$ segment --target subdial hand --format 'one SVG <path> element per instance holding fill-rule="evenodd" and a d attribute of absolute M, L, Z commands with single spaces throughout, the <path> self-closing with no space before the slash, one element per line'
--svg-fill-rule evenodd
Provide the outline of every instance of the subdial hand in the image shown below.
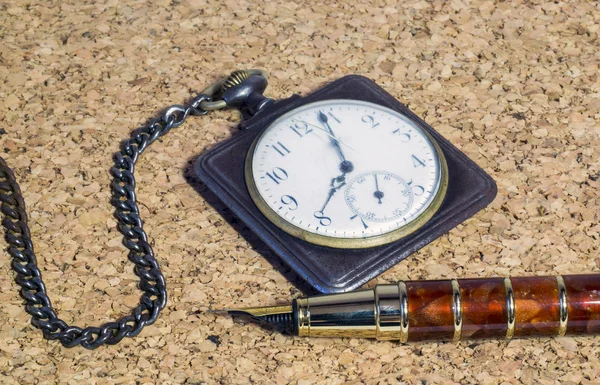
<path fill-rule="evenodd" d="M 373 196 L 377 199 L 379 204 L 382 204 L 382 200 L 381 200 L 384 196 L 385 195 L 379 188 L 377 174 L 374 174 L 375 184 L 376 190 L 373 194 Z"/>

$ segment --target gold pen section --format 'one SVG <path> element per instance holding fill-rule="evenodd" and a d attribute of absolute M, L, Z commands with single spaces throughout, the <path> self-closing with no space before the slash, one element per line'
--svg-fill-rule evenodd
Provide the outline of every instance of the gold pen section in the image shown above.
<path fill-rule="evenodd" d="M 380 340 L 418 341 L 425 340 L 455 340 L 544 336 L 560 336 L 574 334 L 600 334 L 600 275 L 580 275 L 578 276 L 465 279 L 430 281 L 409 281 L 376 286 L 368 290 L 298 299 L 294 304 L 295 331 L 299 336 L 373 338 Z"/>
<path fill-rule="evenodd" d="M 337 294 L 318 296 L 296 300 L 298 328 L 297 326 L 298 336 L 346 337 L 375 338 L 382 340 L 392 340 L 401 339 L 402 325 L 408 323 L 406 309 L 403 314 L 401 290 L 398 284 L 392 285 L 378 285 L 373 289 Z"/>

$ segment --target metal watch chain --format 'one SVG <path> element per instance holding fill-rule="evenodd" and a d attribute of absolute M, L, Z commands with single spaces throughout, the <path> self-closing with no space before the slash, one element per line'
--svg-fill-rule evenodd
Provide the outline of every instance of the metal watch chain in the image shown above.
<path fill-rule="evenodd" d="M 221 91 L 222 86 L 241 77 L 243 79 L 249 71 L 236 71 L 226 80 L 215 84 L 204 91 L 192 101 L 189 107 L 174 105 L 167 108 L 161 118 L 154 119 L 146 126 L 135 131 L 131 137 L 123 143 L 120 151 L 115 154 L 115 163 L 111 170 L 113 196 L 111 202 L 115 207 L 115 215 L 118 221 L 118 229 L 123 235 L 123 243 L 129 251 L 129 259 L 135 264 L 134 271 L 140 279 L 139 287 L 143 292 L 138 306 L 128 315 L 116 321 L 107 323 L 99 327 L 90 327 L 82 328 L 69 325 L 58 317 L 47 294 L 35 256 L 28 225 L 23 196 L 13 173 L 4 160 L 0 156 L 0 211 L 2 215 L 2 225 L 5 229 L 5 238 L 9 245 L 8 251 L 12 258 L 11 268 L 16 272 L 16 281 L 21 287 L 21 294 L 25 300 L 25 309 L 32 317 L 32 324 L 42 330 L 44 337 L 50 340 L 58 340 L 66 347 L 82 346 L 88 349 L 94 349 L 104 344 L 116 344 L 125 337 L 133 337 L 139 334 L 144 326 L 153 324 L 168 301 L 165 282 L 146 233 L 143 229 L 138 207 L 136 202 L 134 169 L 139 157 L 148 146 L 172 129 L 181 126 L 189 115 L 206 115 L 209 110 L 224 108 L 223 100 L 213 101 L 213 95 Z"/>

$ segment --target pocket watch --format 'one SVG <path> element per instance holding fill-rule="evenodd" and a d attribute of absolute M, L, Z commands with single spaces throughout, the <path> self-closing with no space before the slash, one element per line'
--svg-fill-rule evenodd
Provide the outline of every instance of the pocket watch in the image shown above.
<path fill-rule="evenodd" d="M 361 76 L 349 75 L 328 84 L 308 96 L 293 95 L 286 99 L 275 101 L 262 95 L 267 83 L 264 73 L 237 74 L 236 85 L 227 85 L 222 96 L 224 103 L 243 110 L 245 119 L 240 126 L 241 132 L 200 155 L 195 165 L 196 174 L 213 192 L 291 268 L 312 286 L 322 292 L 337 292 L 351 290 L 368 281 L 460 223 L 490 203 L 496 195 L 496 185 L 489 175 L 410 110 L 370 80 Z"/>

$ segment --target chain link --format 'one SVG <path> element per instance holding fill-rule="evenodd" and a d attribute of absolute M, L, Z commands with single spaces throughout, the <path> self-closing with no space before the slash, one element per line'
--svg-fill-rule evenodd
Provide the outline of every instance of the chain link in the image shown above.
<path fill-rule="evenodd" d="M 204 115 L 208 112 L 200 107 L 201 102 L 211 102 L 211 95 L 201 94 L 193 100 L 189 108 L 178 105 L 168 107 L 160 119 L 154 119 L 147 126 L 135 131 L 131 138 L 125 141 L 120 151 L 115 154 L 115 164 L 111 171 L 113 196 L 111 202 L 115 208 L 115 215 L 118 221 L 118 229 L 123 235 L 123 243 L 129 250 L 129 258 L 135 265 L 134 272 L 140 279 L 139 287 L 143 292 L 139 304 L 130 314 L 114 322 L 109 322 L 99 327 L 89 327 L 83 328 L 68 325 L 58 317 L 51 304 L 36 259 L 30 235 L 24 201 L 18 184 L 13 173 L 4 160 L 0 156 L 0 210 L 9 253 L 13 259 L 11 265 L 16 274 L 16 281 L 21 287 L 21 294 L 25 300 L 25 309 L 32 317 L 32 324 L 43 331 L 44 337 L 50 340 L 58 340 L 66 347 L 82 346 L 88 349 L 94 349 L 104 344 L 116 344 L 125 337 L 133 337 L 139 334 L 144 327 L 155 322 L 161 310 L 166 306 L 167 296 L 165 281 L 155 257 L 146 233 L 143 229 L 138 207 L 136 202 L 134 168 L 139 157 L 148 146 L 172 129 L 181 125 L 189 115 Z"/>

